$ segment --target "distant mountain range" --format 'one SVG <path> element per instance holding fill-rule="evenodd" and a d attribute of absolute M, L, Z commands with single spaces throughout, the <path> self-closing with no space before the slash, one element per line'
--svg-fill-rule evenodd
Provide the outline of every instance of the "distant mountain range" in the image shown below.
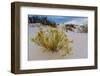
<path fill-rule="evenodd" d="M 85 23 L 89 24 L 88 23 L 88 18 L 86 17 L 81 17 L 75 16 L 77 17 L 73 16 L 51 16 L 47 15 L 49 16 L 41 15 L 29 15 L 28 18 L 29 23 L 36 23 L 37 22 L 46 24 L 50 23 L 57 24 L 63 24 L 61 23 L 66 24 L 72 24 L 83 25 Z"/>

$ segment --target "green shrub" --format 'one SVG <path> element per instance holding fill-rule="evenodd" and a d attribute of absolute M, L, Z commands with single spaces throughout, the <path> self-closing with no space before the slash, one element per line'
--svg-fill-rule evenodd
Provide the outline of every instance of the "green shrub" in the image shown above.
<path fill-rule="evenodd" d="M 32 38 L 32 42 L 33 42 L 39 46 L 41 46 L 44 50 L 44 51 L 48 52 L 46 51 L 54 53 L 55 52 L 62 51 L 63 52 L 62 56 L 66 56 L 65 55 L 70 53 L 72 49 L 70 45 L 72 42 L 64 32 L 55 28 L 50 28 L 49 30 L 45 30 L 45 31 L 42 29 L 39 30 L 35 37 Z"/>

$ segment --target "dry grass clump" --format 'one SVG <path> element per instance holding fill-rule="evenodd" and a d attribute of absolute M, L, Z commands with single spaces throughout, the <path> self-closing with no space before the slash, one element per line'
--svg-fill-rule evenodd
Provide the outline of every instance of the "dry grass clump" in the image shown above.
<path fill-rule="evenodd" d="M 48 52 L 52 52 L 52 53 L 56 52 L 61 51 L 63 52 L 62 56 L 64 56 L 70 53 L 72 49 L 70 45 L 72 42 L 64 32 L 55 28 L 50 28 L 49 30 L 45 30 L 41 29 L 37 32 L 36 36 L 32 38 L 32 42 L 33 42 L 44 49 L 44 51 Z"/>

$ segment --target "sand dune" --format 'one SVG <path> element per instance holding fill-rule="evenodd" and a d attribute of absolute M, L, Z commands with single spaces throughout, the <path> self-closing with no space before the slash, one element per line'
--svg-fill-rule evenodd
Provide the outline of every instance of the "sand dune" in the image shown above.
<path fill-rule="evenodd" d="M 28 47 L 28 60 L 41 60 L 56 59 L 60 59 L 58 58 L 63 59 L 76 59 L 83 58 L 87 58 L 88 54 L 88 45 L 87 41 L 88 43 L 88 38 L 87 33 L 80 33 L 70 32 L 69 30 L 68 34 L 66 31 L 66 33 L 73 41 L 72 49 L 73 47 L 72 52 L 72 54 L 68 56 L 62 57 L 64 58 L 59 57 L 59 53 L 57 53 L 53 54 L 53 55 L 49 53 L 50 54 L 42 52 L 42 49 L 38 48 L 37 45 L 34 44 L 31 40 L 32 37 L 35 36 L 36 32 L 38 31 L 38 27 L 30 27 L 29 25 L 28 31 L 29 29 L 28 33 L 29 35 L 28 40 L 29 38 L 28 42 L 29 40 L 28 44 L 29 42 Z"/>

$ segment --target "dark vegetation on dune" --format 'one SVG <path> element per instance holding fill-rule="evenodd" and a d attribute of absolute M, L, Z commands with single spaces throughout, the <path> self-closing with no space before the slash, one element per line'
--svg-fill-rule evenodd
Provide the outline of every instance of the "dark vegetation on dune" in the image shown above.
<path fill-rule="evenodd" d="M 56 27 L 56 23 L 53 21 L 48 20 L 47 17 L 43 16 L 45 17 L 33 16 L 31 17 L 29 17 L 28 22 L 29 23 L 40 23 L 44 25 L 48 25 L 54 27 Z"/>

